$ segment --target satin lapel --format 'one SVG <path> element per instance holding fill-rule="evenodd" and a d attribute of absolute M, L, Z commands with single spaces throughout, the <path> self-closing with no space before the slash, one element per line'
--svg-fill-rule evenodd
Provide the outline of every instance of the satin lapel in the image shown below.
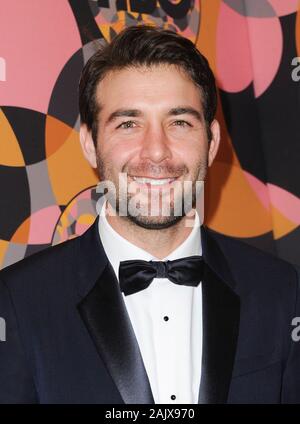
<path fill-rule="evenodd" d="M 94 257 L 94 262 L 89 257 L 90 270 L 85 265 L 81 272 L 82 281 L 87 279 L 91 288 L 78 305 L 79 312 L 89 332 L 98 352 L 106 366 L 124 402 L 130 404 L 150 404 L 154 402 L 148 378 L 130 319 L 115 274 L 111 265 L 108 261 L 95 281 L 91 285 L 91 279 L 95 274 L 95 266 L 103 265 L 103 249 L 98 232 L 98 218 L 86 235 L 82 236 L 82 252 L 86 249 L 85 255 L 95 255 L 95 250 L 100 249 L 101 255 Z M 102 257 L 102 263 L 98 260 Z"/>
<path fill-rule="evenodd" d="M 226 403 L 230 385 L 236 350 L 239 328 L 240 306 L 239 296 L 234 292 L 233 287 L 235 283 L 233 279 L 224 256 L 215 241 L 205 228 L 202 231 L 202 239 L 203 255 L 206 263 L 202 283 L 203 311 L 203 340 L 202 363 L 201 380 L 198 403 L 213 404 L 222 403 Z"/>

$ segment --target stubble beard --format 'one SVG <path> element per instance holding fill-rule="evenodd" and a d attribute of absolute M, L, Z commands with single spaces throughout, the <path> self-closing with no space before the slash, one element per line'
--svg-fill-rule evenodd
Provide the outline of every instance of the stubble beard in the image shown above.
<path fill-rule="evenodd" d="M 135 194 L 127 193 L 126 200 L 119 189 L 119 181 L 115 181 L 113 170 L 100 155 L 98 149 L 96 158 L 97 162 L 97 168 L 100 181 L 111 181 L 114 185 L 116 189 L 116 196 L 112 195 L 107 198 L 116 215 L 121 216 L 121 218 L 129 220 L 133 224 L 148 230 L 162 230 L 173 226 L 179 223 L 190 211 L 196 207 L 197 197 L 197 181 L 204 181 L 207 173 L 208 165 L 208 155 L 206 154 L 205 158 L 201 160 L 197 168 L 190 179 L 192 183 L 191 187 L 188 191 L 183 189 L 183 184 L 182 187 L 182 195 L 178 197 L 174 195 L 169 204 L 167 215 L 161 213 L 156 216 L 151 216 L 151 214 L 131 214 L 129 205 L 131 200 Z M 126 216 L 120 215 L 120 203 L 124 204 L 124 202 L 127 203 L 127 210 L 128 212 Z M 162 205 L 162 196 L 160 193 L 160 205 Z M 186 204 L 185 200 L 186 198 L 190 200 Z M 178 210 L 182 212 L 181 214 L 176 213 Z M 148 210 L 150 210 L 150 205 L 148 204 Z"/>

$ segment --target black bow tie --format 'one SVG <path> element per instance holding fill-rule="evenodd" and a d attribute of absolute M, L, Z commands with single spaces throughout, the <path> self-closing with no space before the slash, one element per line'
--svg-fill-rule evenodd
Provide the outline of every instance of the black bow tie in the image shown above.
<path fill-rule="evenodd" d="M 179 285 L 198 286 L 202 278 L 204 261 L 203 261 L 202 256 L 192 256 L 170 261 L 154 261 L 132 260 L 121 261 L 119 268 L 119 281 L 121 290 L 126 296 L 140 291 L 147 288 L 151 283 L 154 278 L 167 278 L 174 283 Z"/>

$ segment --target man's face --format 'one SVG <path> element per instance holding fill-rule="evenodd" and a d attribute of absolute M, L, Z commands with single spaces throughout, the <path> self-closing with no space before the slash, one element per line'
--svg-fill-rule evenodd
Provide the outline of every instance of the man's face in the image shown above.
<path fill-rule="evenodd" d="M 170 227 L 184 217 L 184 206 L 182 216 L 176 216 L 175 207 L 183 203 L 183 196 L 191 196 L 195 204 L 196 192 L 196 181 L 204 180 L 209 162 L 209 147 L 199 88 L 179 69 L 173 65 L 157 65 L 150 68 L 131 68 L 109 73 L 98 85 L 96 97 L 100 107 L 98 119 L 98 129 L 96 159 L 100 180 L 109 180 L 114 184 L 119 194 L 119 173 L 127 173 L 127 183 L 131 189 L 127 193 L 128 218 L 136 224 L 145 228 L 154 229 Z M 142 207 L 142 212 L 136 215 L 130 213 L 133 199 L 134 203 Z M 159 198 L 159 210 L 154 217 L 151 208 Z M 189 192 L 183 189 L 184 181 L 191 181 Z M 116 197 L 116 211 L 118 212 L 121 198 Z"/>

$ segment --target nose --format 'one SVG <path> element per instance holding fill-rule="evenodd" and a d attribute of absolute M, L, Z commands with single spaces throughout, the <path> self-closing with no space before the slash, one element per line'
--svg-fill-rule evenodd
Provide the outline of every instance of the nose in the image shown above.
<path fill-rule="evenodd" d="M 163 128 L 159 125 L 155 126 L 149 126 L 145 135 L 140 153 L 141 159 L 146 160 L 146 159 L 150 161 L 158 163 L 166 159 L 172 159 L 172 154 L 170 148 L 168 139 Z"/>

